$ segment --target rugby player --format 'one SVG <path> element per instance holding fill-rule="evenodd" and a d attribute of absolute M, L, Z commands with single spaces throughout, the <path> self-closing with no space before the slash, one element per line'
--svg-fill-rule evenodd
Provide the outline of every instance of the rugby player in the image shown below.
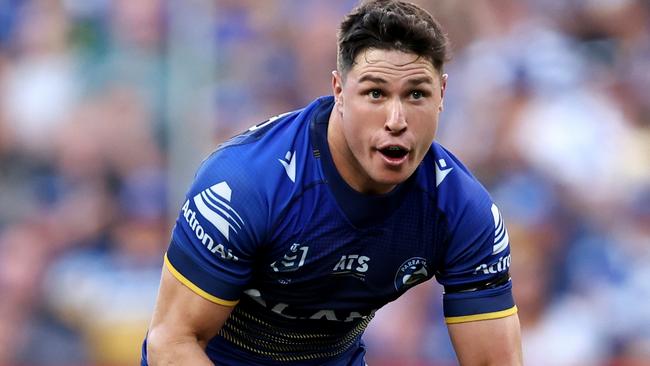
<path fill-rule="evenodd" d="M 319 98 L 301 109 L 274 117 L 221 144 L 201 165 L 183 203 L 165 257 L 159 294 L 148 333 L 142 348 L 142 365 L 365 365 L 362 334 L 376 311 L 414 286 L 434 278 L 444 286 L 443 307 L 448 330 L 461 365 L 522 365 L 519 322 L 509 274 L 510 250 L 508 234 L 501 213 L 484 188 L 455 156 L 434 140 L 448 77 L 442 70 L 447 57 L 447 39 L 439 23 L 421 7 L 399 0 L 365 1 L 343 19 L 338 35 L 338 62 L 332 77 L 332 95 Z"/>

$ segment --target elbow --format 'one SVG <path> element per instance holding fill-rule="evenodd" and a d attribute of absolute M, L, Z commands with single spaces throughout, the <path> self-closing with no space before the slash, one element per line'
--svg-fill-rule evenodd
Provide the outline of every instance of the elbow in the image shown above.
<path fill-rule="evenodd" d="M 175 365 L 179 364 L 179 360 L 194 359 L 197 357 L 202 360 L 207 360 L 204 350 L 206 343 L 199 341 L 195 334 L 180 332 L 175 327 L 167 327 L 163 325 L 158 325 L 150 328 L 147 336 L 146 347 L 146 353 L 147 363 L 149 366 L 164 365 Z"/>
<path fill-rule="evenodd" d="M 146 343 L 146 348 L 147 362 L 149 366 L 162 365 L 169 365 L 174 364 L 173 360 L 177 358 L 178 355 L 182 353 L 182 348 L 188 343 L 192 341 L 191 337 L 182 336 L 177 334 L 171 329 L 162 325 L 151 327 L 148 333 Z M 196 338 L 192 340 L 196 343 Z"/>
<path fill-rule="evenodd" d="M 149 330 L 146 339 L 146 354 L 147 364 L 150 366 L 161 364 L 160 360 L 164 358 L 164 351 L 170 348 L 166 347 L 168 342 L 165 338 L 164 332 L 158 327 L 154 327 Z"/>

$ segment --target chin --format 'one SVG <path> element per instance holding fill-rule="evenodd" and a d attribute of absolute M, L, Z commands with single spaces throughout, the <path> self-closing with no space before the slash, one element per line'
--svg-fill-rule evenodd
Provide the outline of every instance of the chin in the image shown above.
<path fill-rule="evenodd" d="M 392 189 L 395 186 L 400 184 L 404 182 L 411 176 L 412 172 L 407 173 L 403 172 L 390 172 L 386 173 L 377 176 L 375 180 L 379 185 L 389 188 L 388 190 Z"/>

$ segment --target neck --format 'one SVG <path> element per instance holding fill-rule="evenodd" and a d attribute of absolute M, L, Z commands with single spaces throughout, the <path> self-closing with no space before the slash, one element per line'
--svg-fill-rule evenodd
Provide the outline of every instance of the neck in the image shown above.
<path fill-rule="evenodd" d="M 342 179 L 353 189 L 358 192 L 366 194 L 384 194 L 390 192 L 396 185 L 383 185 L 372 182 L 371 178 L 366 174 L 364 169 L 355 158 L 346 141 L 342 128 L 342 117 L 335 104 L 329 117 L 327 133 L 327 141 L 332 159 L 335 167 Z"/>

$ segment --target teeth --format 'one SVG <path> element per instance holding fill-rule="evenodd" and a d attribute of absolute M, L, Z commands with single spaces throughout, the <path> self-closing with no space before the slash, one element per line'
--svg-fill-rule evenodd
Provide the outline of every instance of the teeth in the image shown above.
<path fill-rule="evenodd" d="M 393 151 L 397 151 L 401 150 L 400 147 L 396 146 L 390 146 L 388 149 L 388 150 Z"/>

